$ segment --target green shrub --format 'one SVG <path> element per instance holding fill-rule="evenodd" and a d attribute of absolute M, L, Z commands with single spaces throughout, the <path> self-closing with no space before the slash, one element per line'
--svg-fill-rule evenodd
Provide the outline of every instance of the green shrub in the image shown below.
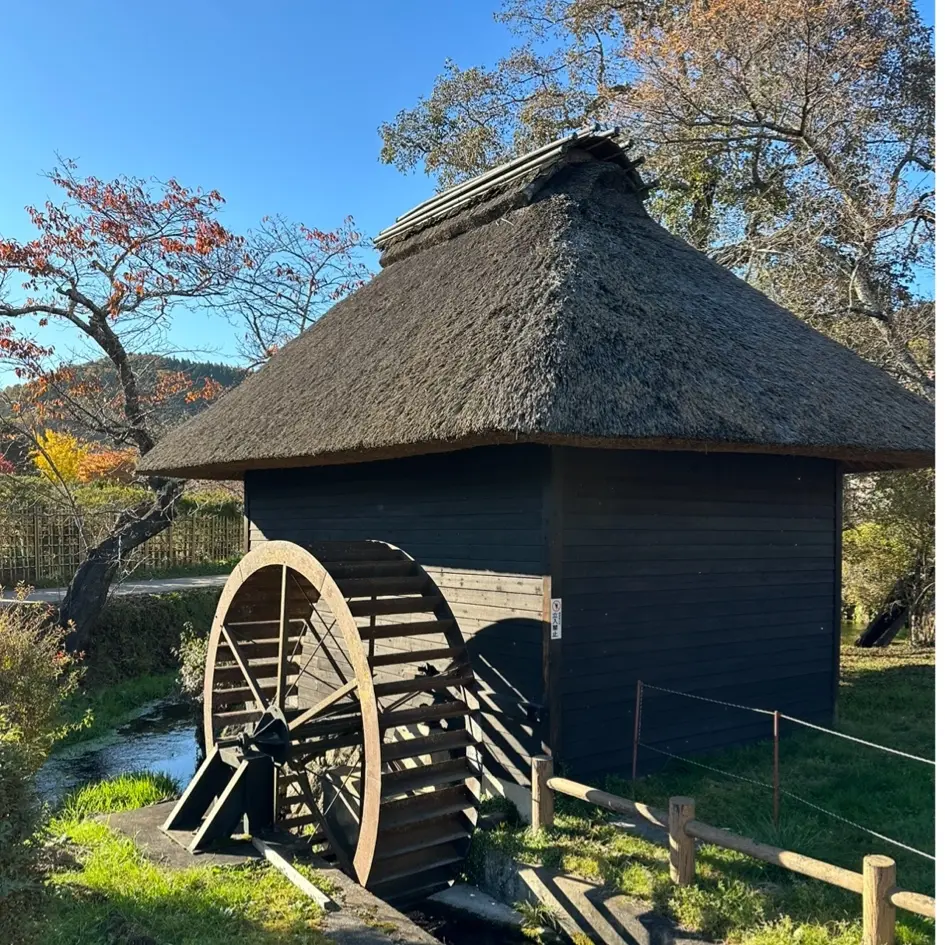
<path fill-rule="evenodd" d="M 185 698 L 196 704 L 202 702 L 206 659 L 208 647 L 208 633 L 206 627 L 198 629 L 188 622 L 184 625 L 179 646 L 177 650 L 177 658 L 179 663 L 178 678 L 179 689 Z"/>
<path fill-rule="evenodd" d="M 856 607 L 858 619 L 869 619 L 889 604 L 891 594 L 910 610 L 909 633 L 912 644 L 927 645 L 934 641 L 935 533 L 935 470 L 927 469 L 849 476 L 845 485 L 843 596 L 847 608 Z"/>
<path fill-rule="evenodd" d="M 177 657 L 186 625 L 190 625 L 192 634 L 206 636 L 209 631 L 219 594 L 217 588 L 161 594 L 112 596 L 92 634 L 92 640 L 87 657 L 88 684 L 98 686 L 141 676 L 163 673 L 177 669 Z"/>
<path fill-rule="evenodd" d="M 16 740 L 26 754 L 27 767 L 32 774 L 40 767 L 64 723 L 63 701 L 78 687 L 79 674 L 76 661 L 64 652 L 65 631 L 55 627 L 51 608 L 40 605 L 24 603 L 0 606 L 0 710 L 4 717 L 6 733 L 17 732 Z M 32 589 L 20 588 L 23 597 Z"/>
<path fill-rule="evenodd" d="M 64 633 L 51 624 L 49 608 L 23 604 L 0 607 L 0 941 L 14 941 L 13 930 L 19 928 L 24 908 L 34 899 L 33 890 L 41 875 L 40 850 L 36 839 L 41 823 L 41 809 L 34 790 L 34 776 L 45 759 L 56 736 L 63 726 L 63 702 L 74 690 L 78 681 L 78 672 L 74 661 L 63 652 Z"/>
<path fill-rule="evenodd" d="M 859 620 L 869 619 L 882 608 L 887 596 L 898 578 L 907 571 L 911 563 L 911 551 L 908 545 L 894 529 L 872 522 L 865 522 L 855 527 L 846 529 L 843 534 L 843 595 L 845 603 L 855 609 Z"/>

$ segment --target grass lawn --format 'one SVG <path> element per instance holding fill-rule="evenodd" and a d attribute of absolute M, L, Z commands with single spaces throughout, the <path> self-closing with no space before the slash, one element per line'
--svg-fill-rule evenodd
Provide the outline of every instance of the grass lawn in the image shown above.
<path fill-rule="evenodd" d="M 611 826 L 609 813 L 557 795 L 555 827 L 534 836 L 521 828 L 503 826 L 475 837 L 479 849 L 501 849 L 523 862 L 550 866 L 606 883 L 630 895 L 644 898 L 686 928 L 710 938 L 753 945 L 858 945 L 861 936 L 859 896 L 719 848 L 705 846 L 697 852 L 697 883 L 681 890 L 669 884 L 667 850 Z M 934 864 L 824 815 L 788 797 L 782 798 L 779 830 L 772 824 L 770 791 L 677 761 L 635 785 L 615 776 L 599 786 L 664 809 L 670 795 L 689 795 L 695 799 L 698 820 L 858 871 L 865 853 L 887 853 L 897 861 L 899 886 L 934 896 Z M 781 756 L 782 789 L 918 849 L 934 853 L 934 768 L 784 723 Z M 843 650 L 838 726 L 841 731 L 927 758 L 934 757 L 934 652 L 899 646 L 883 651 Z M 771 745 L 767 743 L 698 759 L 725 771 L 766 782 L 771 780 Z M 935 924 L 900 910 L 897 933 L 903 945 L 932 945 Z"/>
<path fill-rule="evenodd" d="M 33 929 L 38 945 L 231 945 L 272 945 L 290 943 L 329 945 L 329 940 L 320 931 L 323 912 L 269 865 L 254 864 L 241 867 L 195 867 L 181 871 L 167 870 L 147 860 L 133 843 L 92 818 L 95 813 L 128 809 L 154 803 L 176 795 L 177 785 L 161 775 L 128 775 L 82 789 L 67 802 L 49 825 L 61 863 L 50 879 Z"/>
<path fill-rule="evenodd" d="M 69 728 L 65 735 L 56 742 L 55 750 L 102 735 L 129 719 L 144 705 L 169 696 L 175 691 L 177 684 L 177 672 L 168 672 L 145 676 L 81 690 L 74 695 L 65 707 Z"/>

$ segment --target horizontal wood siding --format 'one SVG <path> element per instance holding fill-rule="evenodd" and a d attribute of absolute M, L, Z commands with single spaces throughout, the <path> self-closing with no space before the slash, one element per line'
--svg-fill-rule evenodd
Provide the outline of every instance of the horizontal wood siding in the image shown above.
<path fill-rule="evenodd" d="M 527 706 L 542 704 L 542 571 L 541 466 L 547 455 L 543 449 L 523 446 L 479 449 L 361 465 L 250 472 L 245 479 L 251 545 L 272 538 L 304 543 L 320 541 L 373 539 L 390 542 L 416 558 L 442 590 L 467 640 L 478 682 L 483 734 L 489 748 L 486 764 L 495 776 L 527 784 L 529 756 L 539 749 L 538 721 L 528 715 Z M 377 643 L 377 654 L 442 645 L 424 635 Z M 378 683 L 416 674 L 414 665 L 377 670 Z M 411 621 L 409 616 L 378 617 L 377 624 Z"/>
<path fill-rule="evenodd" d="M 558 685 L 562 704 L 562 745 L 569 770 L 585 775 L 630 768 L 636 680 L 711 698 L 823 719 L 831 715 L 834 697 L 837 568 L 835 524 L 836 479 L 832 461 L 754 455 L 635 452 L 562 449 L 556 459 L 563 469 L 562 549 L 563 647 Z M 696 753 L 768 733 L 769 718 L 645 689 L 641 741 L 672 754 Z M 640 763 L 651 768 L 665 763 L 665 756 L 643 749 Z"/>

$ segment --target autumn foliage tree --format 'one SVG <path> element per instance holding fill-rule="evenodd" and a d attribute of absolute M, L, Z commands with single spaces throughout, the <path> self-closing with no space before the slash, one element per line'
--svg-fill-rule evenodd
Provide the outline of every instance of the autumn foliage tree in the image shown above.
<path fill-rule="evenodd" d="M 134 447 L 120 450 L 99 450 L 87 452 L 80 460 L 77 471 L 77 477 L 80 482 L 85 483 L 104 481 L 128 483 L 134 479 L 138 454 Z"/>
<path fill-rule="evenodd" d="M 30 458 L 40 474 L 53 483 L 61 482 L 64 486 L 80 481 L 80 468 L 89 453 L 89 447 L 72 434 L 47 429 L 34 436 L 35 445 L 30 454 Z"/>
<path fill-rule="evenodd" d="M 247 358 L 259 364 L 289 337 L 304 330 L 331 304 L 368 276 L 355 254 L 361 239 L 349 217 L 336 231 L 325 231 L 272 217 L 246 236 L 233 234 L 219 220 L 223 199 L 217 191 L 191 190 L 174 180 L 164 182 L 123 176 L 111 181 L 79 176 L 74 164 L 67 162 L 47 175 L 62 197 L 27 211 L 36 233 L 32 240 L 0 239 L 0 364 L 13 368 L 22 382 L 15 397 L 0 395 L 0 420 L 26 441 L 42 471 L 61 486 L 69 502 L 69 483 L 103 479 L 138 480 L 133 467 L 160 437 L 167 405 L 213 400 L 221 386 L 210 377 L 197 384 L 186 371 L 161 369 L 161 359 L 149 356 L 161 345 L 174 317 L 199 310 L 235 313 L 245 327 Z M 91 543 L 61 605 L 61 619 L 73 623 L 69 645 L 84 650 L 119 563 L 129 552 L 170 525 L 185 484 L 180 480 L 152 476 L 140 480 L 148 489 L 148 500 L 118 514 L 111 532 L 101 542 Z M 91 363 L 77 365 L 59 356 L 47 339 L 52 323 L 68 326 L 96 352 Z M 62 445 L 74 437 L 76 449 L 59 458 L 68 475 L 57 474 L 59 462 L 48 447 Z M 81 532 L 82 526 L 75 502 L 71 502 Z"/>
<path fill-rule="evenodd" d="M 750 280 L 780 302 L 877 363 L 920 394 L 932 397 L 932 304 L 916 286 L 916 270 L 929 271 L 934 238 L 933 131 L 933 56 L 929 29 L 922 24 L 911 0 L 697 0 L 508 0 L 499 16 L 521 39 L 521 45 L 493 67 L 447 65 L 429 95 L 382 126 L 382 159 L 404 169 L 420 164 L 445 185 L 472 175 L 499 161 L 596 120 L 620 124 L 634 140 L 657 187 L 648 206 L 663 223 Z"/>
<path fill-rule="evenodd" d="M 494 66 L 462 66 L 449 61 L 427 96 L 382 126 L 382 159 L 404 170 L 420 165 L 446 186 L 594 121 L 619 124 L 629 134 L 654 186 L 647 208 L 663 223 L 815 326 L 881 367 L 920 396 L 934 399 L 934 305 L 929 292 L 934 244 L 934 59 L 930 32 L 910 0 L 522 0 L 507 0 L 497 17 L 519 37 L 519 46 Z M 857 511 L 865 522 L 888 522 L 890 506 L 907 516 L 932 506 L 904 500 L 929 491 L 928 480 L 902 472 L 869 479 Z M 909 537 L 914 564 L 906 582 L 888 574 L 891 606 L 930 606 L 934 557 L 925 538 Z M 928 533 L 928 517 L 903 532 L 911 537 Z M 921 589 L 898 601 L 896 586 Z M 903 501 L 889 502 L 889 492 L 902 492 Z"/>
<path fill-rule="evenodd" d="M 24 382 L 19 400 L 7 405 L 6 418 L 36 442 L 38 430 L 63 417 L 116 450 L 133 450 L 141 456 L 153 447 L 157 434 L 152 409 L 155 400 L 180 387 L 184 380 L 174 377 L 145 391 L 132 355 L 133 347 L 162 333 L 179 308 L 215 298 L 226 292 L 243 262 L 241 239 L 228 231 L 217 217 L 224 199 L 215 191 L 189 190 L 173 179 L 162 184 L 125 176 L 109 182 L 79 177 L 73 164 L 67 163 L 48 176 L 61 193 L 61 201 L 26 209 L 37 234 L 32 240 L 0 239 L 0 356 Z M 74 622 L 69 645 L 84 650 L 121 556 L 168 526 L 184 486 L 180 480 L 147 477 L 148 500 L 119 514 L 109 535 L 91 547 L 69 586 L 61 608 L 61 619 Z M 51 321 L 68 325 L 95 346 L 113 367 L 118 384 L 112 388 L 79 379 L 70 365 L 56 362 L 52 346 L 35 338 Z M 199 390 L 193 396 L 212 396 L 213 390 Z"/>

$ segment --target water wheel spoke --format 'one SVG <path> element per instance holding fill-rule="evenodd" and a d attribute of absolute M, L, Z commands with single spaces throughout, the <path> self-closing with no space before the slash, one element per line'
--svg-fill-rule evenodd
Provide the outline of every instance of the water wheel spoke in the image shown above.
<path fill-rule="evenodd" d="M 283 563 L 281 570 L 281 588 L 279 626 L 279 640 L 277 685 L 275 699 L 276 705 L 282 710 L 285 705 L 286 674 L 285 669 L 287 658 L 286 650 L 288 627 L 288 604 L 287 583 L 288 567 Z"/>
<path fill-rule="evenodd" d="M 317 645 L 312 650 L 299 670 L 291 684 L 287 684 L 284 694 L 284 700 L 294 693 L 299 694 L 299 682 L 306 674 L 309 667 L 322 650 L 331 662 L 331 657 L 324 645 L 324 638 L 318 636 L 312 617 L 316 616 L 321 617 L 317 610 L 318 594 L 310 595 L 294 571 L 290 570 L 287 575 L 291 580 L 297 591 L 308 605 L 309 609 L 309 617 L 300 618 L 305 628 L 309 630 Z M 305 634 L 304 629 L 295 640 L 292 652 L 288 657 L 290 661 L 294 659 L 302 646 Z M 343 682 L 345 678 L 338 668 L 334 667 Z M 333 620 L 331 627 L 337 622 Z"/>
<path fill-rule="evenodd" d="M 346 871 L 353 872 L 353 865 L 345 845 L 338 836 L 322 812 L 312 791 L 309 781 L 309 770 L 303 765 L 289 764 L 298 776 L 297 784 L 307 807 L 316 818 L 323 834 Z"/>
<path fill-rule="evenodd" d="M 325 631 L 320 636 L 310 618 L 309 623 L 317 643 L 316 652 L 320 648 L 327 661 L 334 670 L 338 677 L 343 683 L 347 681 L 349 675 L 344 673 L 333 655 L 331 649 L 326 643 L 330 639 L 340 654 L 345 652 L 344 647 L 340 646 L 333 632 L 338 624 L 335 618 L 329 625 L 316 608 L 312 608 L 312 616 L 317 617 Z M 352 663 L 348 658 L 349 668 Z"/>
<path fill-rule="evenodd" d="M 221 634 L 229 647 L 234 660 L 245 678 L 246 682 L 262 712 L 266 711 L 269 704 L 262 691 L 260 684 L 250 670 L 248 662 L 240 647 L 229 631 L 226 625 L 221 624 Z"/>
<path fill-rule="evenodd" d="M 287 689 L 286 694 L 298 693 L 301 681 L 306 676 L 320 686 L 331 684 L 314 673 L 309 671 L 309 667 L 321 656 L 328 664 L 341 683 L 347 685 L 350 673 L 345 674 L 326 642 L 327 636 L 331 635 L 332 640 L 341 653 L 346 652 L 338 643 L 328 628 L 326 634 L 320 637 L 310 621 L 306 621 L 315 640 L 315 644 L 297 673 L 293 682 Z M 313 610 L 313 615 L 317 615 L 317 611 Z"/>
<path fill-rule="evenodd" d="M 313 706 L 307 709 L 289 723 L 289 732 L 294 731 L 326 710 L 358 687 L 358 679 L 353 679 L 321 700 Z"/>
<path fill-rule="evenodd" d="M 290 572 L 293 583 L 298 591 L 309 606 L 310 613 L 315 611 L 317 600 L 317 593 L 315 600 L 310 596 L 303 585 L 298 579 L 297 575 L 293 572 Z M 312 630 L 310 619 L 304 618 L 299 618 L 303 624 L 303 628 L 295 642 L 292 657 L 294 657 L 301 646 L 305 632 L 305 626 Z"/>

